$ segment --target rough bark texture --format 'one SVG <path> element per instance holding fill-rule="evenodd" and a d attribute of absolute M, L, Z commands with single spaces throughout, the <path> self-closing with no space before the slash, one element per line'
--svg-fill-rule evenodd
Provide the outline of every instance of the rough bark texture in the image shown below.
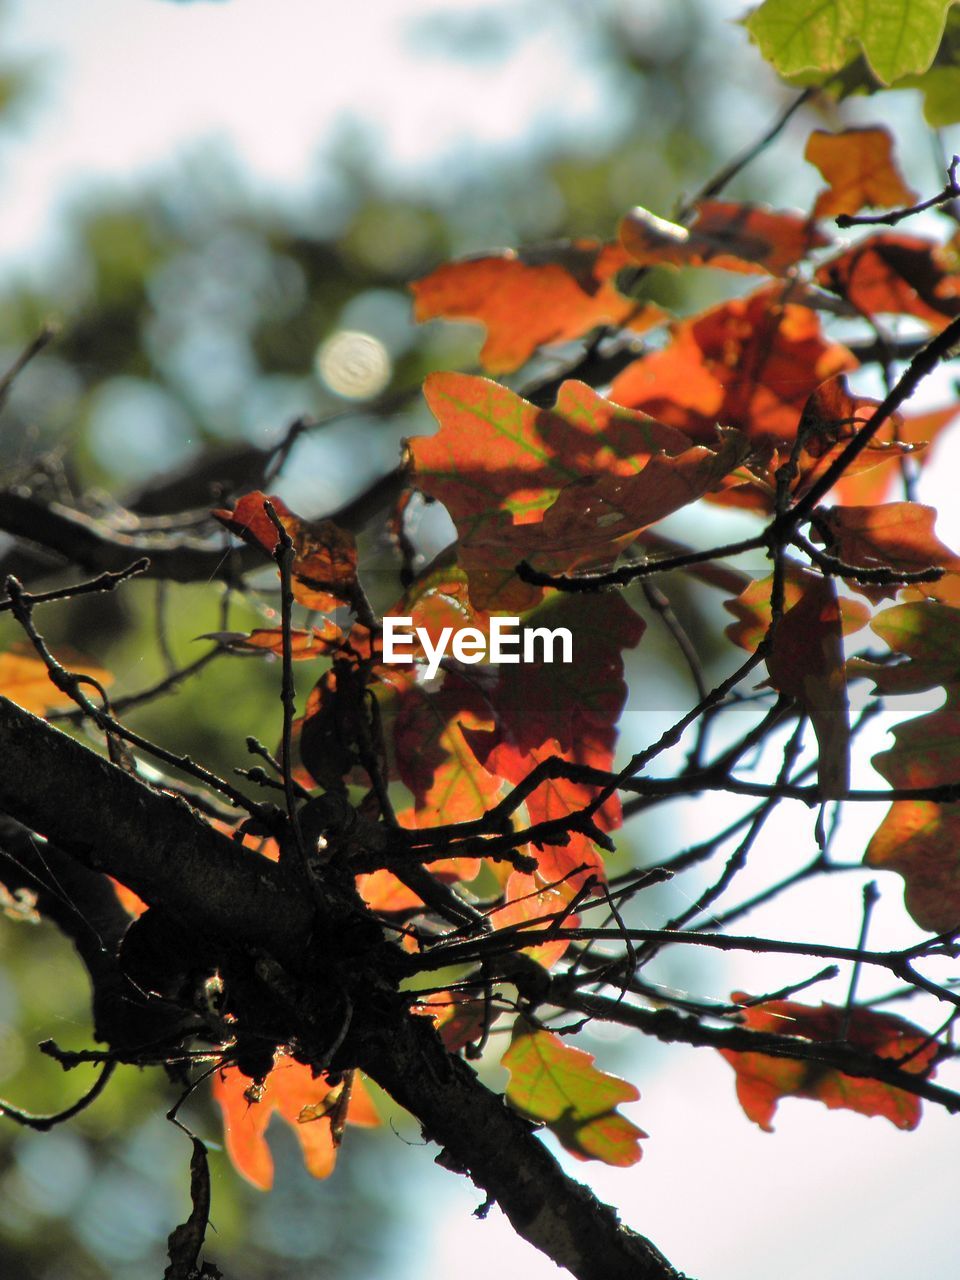
<path fill-rule="evenodd" d="M 157 792 L 60 731 L 8 701 L 0 697 L 0 810 L 53 842 L 88 868 L 115 876 L 151 904 L 164 908 L 186 925 L 244 945 L 265 947 L 280 960 L 297 960 L 314 919 L 312 904 L 287 885 L 277 866 L 228 839 L 198 817 L 188 804 L 170 795 Z"/>
<path fill-rule="evenodd" d="M 223 837 L 182 801 L 156 791 L 35 716 L 0 697 L 0 811 L 54 843 L 57 859 L 72 858 L 90 871 L 110 873 L 197 935 L 266 954 L 298 980 L 288 983 L 278 968 L 279 996 L 301 990 L 299 1043 L 323 1042 L 326 1028 L 316 1035 L 317 1012 L 306 990 L 317 991 L 316 963 L 325 941 L 316 937 L 316 922 L 326 907 L 286 880 L 279 867 Z M 622 1226 L 614 1210 L 566 1175 L 527 1122 L 484 1086 L 467 1063 L 447 1053 L 428 1020 L 411 1015 L 390 974 L 373 970 L 384 949 L 382 943 L 358 953 L 351 972 L 352 1028 L 333 1062 L 336 1067 L 360 1066 L 421 1123 L 426 1134 L 444 1147 L 444 1165 L 467 1175 L 500 1205 L 517 1232 L 580 1280 L 683 1280 L 649 1240 Z M 7 823 L 8 844 L 24 833 Z M 327 986 L 337 986 L 332 970 L 327 971 Z"/>
<path fill-rule="evenodd" d="M 580 1280 L 684 1280 L 649 1240 L 621 1224 L 614 1209 L 598 1200 L 588 1189 L 567 1176 L 527 1122 L 481 1084 L 469 1064 L 446 1053 L 426 1019 L 406 1018 L 370 1036 L 361 1052 L 359 1065 L 395 1099 L 421 1121 L 426 1136 L 444 1147 L 443 1166 L 467 1172 L 474 1182 L 500 1205 L 515 1231 Z"/>

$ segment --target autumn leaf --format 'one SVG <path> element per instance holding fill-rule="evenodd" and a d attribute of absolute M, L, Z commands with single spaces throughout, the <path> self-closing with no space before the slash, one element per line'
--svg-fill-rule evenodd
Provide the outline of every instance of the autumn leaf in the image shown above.
<path fill-rule="evenodd" d="M 261 1190 L 269 1190 L 273 1182 L 273 1160 L 264 1135 L 274 1111 L 291 1126 L 300 1145 L 307 1169 L 315 1178 L 325 1178 L 332 1172 L 336 1161 L 337 1147 L 331 1124 L 331 1113 L 344 1084 L 330 1085 L 324 1076 L 314 1078 L 310 1068 L 282 1054 L 265 1079 L 259 1101 L 249 1101 L 251 1080 L 235 1067 L 222 1068 L 213 1074 L 214 1096 L 223 1113 L 226 1150 L 233 1166 L 245 1179 Z M 360 1078 L 354 1081 L 347 1110 L 347 1121 L 366 1127 L 378 1125 L 379 1121 Z M 312 1118 L 310 1108 L 326 1112 L 322 1117 Z"/>
<path fill-rule="evenodd" d="M 856 367 L 857 361 L 844 346 L 824 340 L 816 312 L 802 305 L 783 301 L 779 285 L 721 304 L 675 326 L 670 346 L 634 361 L 611 383 L 611 400 L 645 412 L 680 431 L 697 443 L 712 444 L 718 425 L 738 428 L 754 442 L 793 440 L 807 398 L 826 379 Z"/>
<path fill-rule="evenodd" d="M 523 556 L 522 549 L 504 551 L 514 526 L 538 523 L 564 486 L 588 474 L 630 475 L 642 470 L 653 454 L 682 452 L 691 443 L 680 434 L 644 414 L 620 408 L 581 383 L 568 381 L 561 386 L 554 409 L 541 409 L 494 382 L 464 374 L 433 374 L 425 382 L 424 394 L 441 427 L 437 434 L 408 441 L 416 486 L 445 505 L 460 535 L 461 558 L 470 573 L 470 597 L 475 608 L 521 613 L 538 603 L 543 591 L 517 579 L 514 566 Z"/>
<path fill-rule="evenodd" d="M 534 255 L 508 251 L 445 265 L 410 285 L 415 301 L 414 318 L 421 322 L 437 318 L 478 320 L 488 328 L 480 359 L 484 368 L 494 374 L 506 374 L 518 368 L 542 345 L 573 340 L 599 325 L 624 326 L 640 332 L 662 322 L 665 314 L 652 304 L 639 304 L 623 296 L 615 287 L 616 274 L 630 262 L 620 246 L 586 239 L 545 248 Z"/>
<path fill-rule="evenodd" d="M 820 285 L 848 301 L 860 314 L 870 317 L 886 314 L 911 315 L 939 331 L 960 313 L 960 277 L 951 272 L 941 247 L 934 241 L 890 232 L 871 236 L 821 265 L 814 276 Z"/>
<path fill-rule="evenodd" d="M 330 620 L 324 620 L 322 626 L 305 629 L 290 628 L 291 658 L 295 661 L 313 659 L 331 654 L 344 640 L 342 629 Z M 281 628 L 259 628 L 249 632 L 221 632 L 205 633 L 197 638 L 215 641 L 232 652 L 269 654 L 280 656 L 283 650 L 283 632 Z"/>
<path fill-rule="evenodd" d="M 747 1117 L 768 1133 L 773 1131 L 772 1120 L 781 1097 L 799 1097 L 819 1101 L 829 1108 L 851 1110 L 865 1116 L 883 1116 L 900 1129 L 915 1129 L 921 1117 L 921 1099 L 901 1089 L 873 1079 L 850 1076 L 818 1062 L 768 1056 L 762 1053 L 719 1050 L 724 1058 L 733 1066 L 737 1077 L 737 1097 Z M 884 1059 L 903 1060 L 903 1070 L 929 1079 L 938 1048 L 921 1029 L 899 1017 L 856 1006 L 849 1010 L 823 1003 L 819 1008 L 785 1000 L 774 1000 L 742 1009 L 743 1026 L 755 1031 L 795 1037 L 814 1043 L 845 1042 L 863 1053 Z M 743 992 L 732 994 L 735 1004 L 749 999 Z"/>
<path fill-rule="evenodd" d="M 918 198 L 918 194 L 906 185 L 893 158 L 893 139 L 887 129 L 878 128 L 850 128 L 835 134 L 817 129 L 810 134 L 804 155 L 806 160 L 816 167 L 829 185 L 829 189 L 820 193 L 814 205 L 814 217 L 832 217 L 842 214 L 855 214 L 865 207 L 889 208 L 914 205 Z"/>
<path fill-rule="evenodd" d="M 330 520 L 306 521 L 295 514 L 278 498 L 255 491 L 242 496 L 232 509 L 215 509 L 212 514 L 232 532 L 251 545 L 258 546 L 272 557 L 280 538 L 264 507 L 264 502 L 269 501 L 293 543 L 294 555 L 291 586 L 294 598 L 308 609 L 330 611 L 351 600 L 356 580 L 357 554 L 353 536 Z"/>
<path fill-rule="evenodd" d="M 943 707 L 899 723 L 891 730 L 895 745 L 873 757 L 873 766 L 894 788 L 921 788 L 955 783 L 960 772 L 960 611 L 934 600 L 897 605 L 878 614 L 870 626 L 903 661 L 892 664 L 857 664 L 856 674 L 870 675 L 883 693 L 915 693 L 943 684 L 947 695 Z M 920 927 L 938 933 L 960 925 L 960 815 L 955 804 L 906 799 L 894 800 L 866 849 L 863 862 L 870 867 L 898 872 L 904 879 L 906 909 Z"/>
<path fill-rule="evenodd" d="M 476 819 L 497 800 L 504 786 L 501 779 L 484 768 L 464 736 L 464 729 L 489 729 L 493 722 L 489 707 L 480 693 L 465 680 L 448 673 L 441 689 L 432 691 L 411 687 L 402 701 L 394 726 L 394 739 L 400 777 L 414 794 L 418 827 Z"/>
<path fill-rule="evenodd" d="M 737 620 L 725 627 L 725 633 L 731 641 L 751 653 L 759 646 L 771 623 L 771 595 L 773 576 L 752 581 L 738 597 L 724 602 L 724 607 Z M 814 587 L 820 576 L 792 561 L 786 561 L 784 569 L 784 607 L 787 611 L 798 604 L 806 591 Z M 844 635 L 850 634 L 866 625 L 870 617 L 869 608 L 860 601 L 840 598 L 838 602 L 841 618 L 841 628 Z"/>
<path fill-rule="evenodd" d="M 898 502 L 865 507 L 835 506 L 822 512 L 818 519 L 820 529 L 830 538 L 829 551 L 848 564 L 870 568 L 888 569 L 894 575 L 930 567 L 941 567 L 955 573 L 960 572 L 960 558 L 935 536 L 936 509 L 913 502 Z M 850 586 L 871 599 L 877 600 L 896 595 L 900 587 L 895 583 L 891 585 L 862 584 L 850 577 Z M 916 584 L 913 589 L 932 598 L 939 598 L 953 586 L 948 575 L 945 580 Z"/>
<path fill-rule="evenodd" d="M 771 684 L 781 692 L 795 698 L 812 723 L 819 744 L 818 776 L 821 795 L 825 798 L 835 798 L 845 793 L 849 785 L 849 708 L 847 695 L 840 611 L 834 581 L 829 578 L 818 576 L 805 586 L 798 601 L 784 612 L 773 634 L 773 643 L 766 660 Z"/>
<path fill-rule="evenodd" d="M 413 438 L 408 442 L 416 486 L 445 504 L 461 535 L 473 532 L 498 509 L 509 511 L 516 523 L 536 522 L 566 484 L 590 472 L 632 475 L 656 452 L 679 452 L 690 443 L 680 434 L 652 418 L 608 400 L 582 382 L 563 382 L 553 409 L 539 408 L 498 383 L 466 374 L 440 373 L 429 375 L 424 385 L 424 395 L 441 428 L 434 436 Z"/>
<path fill-rule="evenodd" d="M 906 446 L 921 469 L 926 469 L 936 455 L 936 450 L 930 447 L 946 429 L 954 423 L 960 413 L 960 404 L 954 404 L 915 414 L 896 415 L 897 421 L 888 421 L 882 425 L 865 453 L 874 448 L 899 442 Z M 868 505 L 881 502 L 890 495 L 890 490 L 900 478 L 900 470 L 898 466 L 886 465 L 882 463 L 866 472 L 860 471 L 847 473 L 839 480 L 832 491 L 834 499 L 848 505 Z M 896 463 L 897 455 L 894 450 L 885 462 Z"/>
<path fill-rule="evenodd" d="M 698 204 L 696 221 L 689 228 L 660 218 L 639 206 L 627 213 L 620 223 L 619 234 L 622 245 L 638 265 L 707 266 L 738 272 L 781 275 L 812 250 L 831 243 L 809 219 L 799 215 L 773 211 L 764 206 L 707 200 Z"/>
<path fill-rule="evenodd" d="M 505 527 L 502 521 L 485 530 L 483 539 L 465 538 L 462 545 L 463 561 L 469 572 L 479 580 L 479 602 L 503 606 L 502 572 L 524 559 L 539 571 L 556 575 L 568 573 L 579 567 L 608 567 L 642 530 L 720 487 L 723 480 L 742 463 L 749 453 L 749 442 L 738 432 L 726 432 L 712 449 L 695 445 L 674 456 L 653 456 L 638 474 L 631 476 L 586 476 L 565 487 L 539 523 Z"/>
<path fill-rule="evenodd" d="M 454 1053 L 478 1039 L 488 1021 L 491 1025 L 499 1016 L 500 1011 L 490 1006 L 484 999 L 464 993 L 445 990 L 432 992 L 418 999 L 410 1008 L 413 1013 L 431 1018 L 448 1052 Z"/>
<path fill-rule="evenodd" d="M 636 1163 L 642 1156 L 639 1140 L 648 1136 L 615 1110 L 622 1103 L 639 1099 L 639 1091 L 632 1085 L 593 1066 L 593 1055 L 567 1045 L 560 1037 L 546 1030 L 537 1030 L 523 1018 L 517 1019 L 511 1044 L 501 1062 L 511 1075 L 505 1096 L 512 1107 L 530 1119 L 545 1122 L 566 1149 L 581 1160 L 594 1159 L 622 1168 Z"/>
<path fill-rule="evenodd" d="M 744 22 L 763 55 L 784 77 L 808 70 L 836 71 L 852 60 L 861 49 L 877 79 L 888 85 L 906 75 L 924 72 L 931 65 L 943 33 L 948 9 L 954 0 L 887 0 L 882 4 L 870 6 L 862 0 L 764 0 Z"/>
<path fill-rule="evenodd" d="M 0 695 L 38 716 L 44 716 L 47 712 L 56 708 L 73 705 L 73 698 L 53 684 L 46 663 L 31 650 L 19 645 L 0 655 Z M 113 678 L 107 671 L 72 657 L 61 651 L 60 658 L 71 673 L 86 676 L 108 687 Z"/>
<path fill-rule="evenodd" d="M 558 926 L 575 927 L 579 917 L 565 912 L 577 888 L 570 878 L 551 877 L 538 871 L 535 875 L 513 870 L 504 884 L 504 903 L 489 913 L 488 918 L 494 929 L 499 931 L 515 926 L 524 926 L 518 936 L 518 942 L 528 940 L 527 945 L 517 947 L 522 953 L 548 970 L 558 963 L 570 946 L 569 940 L 561 937 L 537 942 L 538 935 L 554 932 Z"/>

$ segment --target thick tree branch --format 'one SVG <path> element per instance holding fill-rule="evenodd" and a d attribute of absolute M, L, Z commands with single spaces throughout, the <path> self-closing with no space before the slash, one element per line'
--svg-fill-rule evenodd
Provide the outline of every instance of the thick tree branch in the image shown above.
<path fill-rule="evenodd" d="M 442 1165 L 465 1173 L 500 1205 L 516 1231 L 579 1280 L 684 1280 L 648 1239 L 621 1224 L 615 1211 L 566 1174 L 527 1123 L 480 1083 L 470 1065 L 446 1053 L 427 1019 L 406 1016 L 366 1038 L 358 1065 L 422 1123 L 426 1136 L 443 1146 Z"/>

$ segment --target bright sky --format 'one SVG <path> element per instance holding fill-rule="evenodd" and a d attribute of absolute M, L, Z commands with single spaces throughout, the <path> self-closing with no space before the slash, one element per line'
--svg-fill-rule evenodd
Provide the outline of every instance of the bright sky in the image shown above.
<path fill-rule="evenodd" d="M 237 162 L 259 192 L 288 199 L 306 194 L 322 175 L 323 152 L 360 123 L 387 170 L 399 178 L 422 166 L 492 147 L 515 149 L 532 128 L 587 142 L 610 118 L 611 102 L 589 51 L 571 44 L 569 8 L 562 0 L 365 0 L 351 5 L 313 0 L 235 0 L 181 5 L 158 0 L 9 0 L 0 22 L 6 58 L 37 60 L 45 90 L 23 114 L 20 134 L 0 136 L 0 271 L 30 269 L 59 238 L 58 213 L 91 183 L 136 187 L 145 172 L 165 171 L 174 155 L 210 143 Z M 862 1276 L 861 1257 L 869 1256 L 872 1280 L 900 1280 L 904 1274 L 945 1274 L 953 1237 L 953 1191 L 944 1172 L 955 1165 L 955 1123 L 929 1106 L 918 1134 L 900 1134 L 884 1121 L 829 1113 L 810 1103 L 785 1103 L 773 1137 L 751 1127 L 736 1107 L 731 1069 L 709 1050 L 672 1050 L 665 1069 L 659 1053 L 643 1048 L 634 1074 L 644 1097 L 630 1112 L 651 1135 L 642 1164 L 629 1171 L 576 1166 L 639 1229 L 648 1230 L 678 1265 L 707 1280 L 800 1280 L 811 1274 Z M 486 1280 L 493 1266 L 500 1280 L 552 1280 L 557 1270 L 514 1237 L 495 1213 L 486 1224 L 469 1217 L 481 1197 L 463 1181 L 433 1169 L 431 1151 L 410 1148 L 410 1160 L 420 1164 L 437 1231 L 431 1242 L 411 1240 L 408 1275 Z M 472 61 L 452 61 L 428 39 L 430 14 L 460 17 L 480 8 L 496 16 L 517 42 L 508 62 L 480 47 Z M 792 897 L 783 915 L 751 919 L 748 926 L 831 935 L 838 920 L 850 926 L 849 893 L 838 915 L 823 919 L 814 901 Z M 811 818 L 792 808 L 779 834 L 784 846 L 810 839 Z M 717 978 L 718 996 L 745 979 L 732 964 Z M 717 0 L 715 16 L 735 17 L 743 7 L 739 0 Z M 618 0 L 643 18 L 655 0 Z M 892 878 L 883 884 L 891 915 L 900 898 Z M 746 137 L 730 139 L 734 152 L 766 121 L 748 120 Z"/>
<path fill-rule="evenodd" d="M 43 89 L 23 112 L 20 136 L 0 136 L 0 265 L 32 257 L 40 243 L 56 235 L 56 213 L 92 182 L 134 186 L 145 171 L 165 170 L 173 155 L 211 144 L 239 163 L 259 190 L 274 198 L 302 194 L 322 178 L 322 151 L 360 125 L 385 170 L 399 177 L 432 162 L 448 162 L 465 149 L 472 157 L 488 148 L 517 149 L 534 130 L 541 135 L 586 138 L 610 125 L 612 106 L 588 50 L 573 47 L 563 5 L 551 12 L 535 0 L 365 0 L 358 6 L 303 0 L 203 0 L 187 5 L 160 0 L 7 0 L 5 20 L 0 12 L 5 57 L 37 64 Z M 423 38 L 433 13 L 464 22 L 478 8 L 515 44 L 507 63 L 475 37 L 473 58 L 450 60 L 442 47 Z"/>

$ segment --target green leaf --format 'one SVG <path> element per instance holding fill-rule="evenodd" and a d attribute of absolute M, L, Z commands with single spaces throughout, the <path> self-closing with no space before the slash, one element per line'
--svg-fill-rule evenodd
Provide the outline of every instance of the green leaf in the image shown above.
<path fill-rule="evenodd" d="M 744 23 L 764 56 L 785 77 L 809 70 L 833 72 L 843 67 L 857 55 L 861 48 L 872 71 L 886 85 L 905 76 L 924 73 L 931 66 L 943 35 L 948 9 L 955 0 L 765 0 Z"/>
<path fill-rule="evenodd" d="M 534 1029 L 528 1022 L 518 1017 L 511 1045 L 501 1062 L 511 1076 L 505 1096 L 512 1106 L 530 1119 L 545 1122 L 565 1148 L 580 1159 L 597 1159 L 611 1165 L 624 1167 L 636 1163 L 642 1156 L 639 1139 L 648 1136 L 615 1110 L 620 1103 L 639 1099 L 639 1091 L 631 1084 L 594 1068 L 592 1055 L 568 1046 L 552 1032 Z"/>

